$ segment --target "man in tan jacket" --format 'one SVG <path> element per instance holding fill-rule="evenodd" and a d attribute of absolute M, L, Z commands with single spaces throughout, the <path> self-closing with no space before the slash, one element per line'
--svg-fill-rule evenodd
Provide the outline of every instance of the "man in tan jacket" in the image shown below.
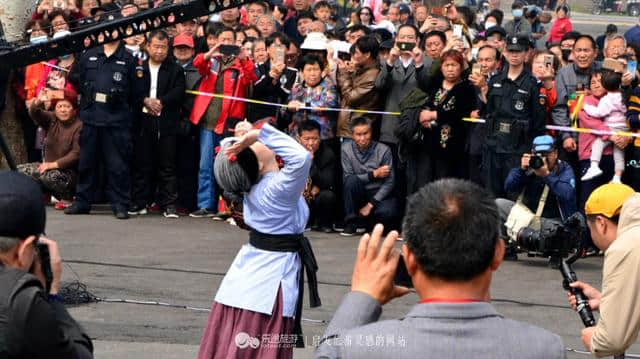
<path fill-rule="evenodd" d="M 583 282 L 576 282 L 571 285 L 582 290 L 589 299 L 591 309 L 600 311 L 600 318 L 596 326 L 583 329 L 581 335 L 584 346 L 596 357 L 603 357 L 622 354 L 636 339 L 640 330 L 640 300 L 637 295 L 640 291 L 640 219 L 640 194 L 635 192 L 630 186 L 610 183 L 597 188 L 590 196 L 585 205 L 585 212 L 593 240 L 597 247 L 605 252 L 603 271 L 602 292 Z M 575 310 L 575 297 L 570 295 L 568 300 Z"/>
<path fill-rule="evenodd" d="M 378 59 L 379 45 L 375 37 L 368 35 L 358 39 L 352 48 L 350 61 L 338 60 L 337 84 L 341 94 L 341 108 L 346 108 L 368 110 L 380 110 L 381 106 L 380 101 L 380 94 L 375 88 L 375 81 L 380 71 Z M 351 138 L 350 124 L 352 118 L 359 117 L 366 117 L 372 120 L 379 120 L 379 116 L 375 115 L 352 112 L 340 112 L 337 127 L 337 137 Z"/>

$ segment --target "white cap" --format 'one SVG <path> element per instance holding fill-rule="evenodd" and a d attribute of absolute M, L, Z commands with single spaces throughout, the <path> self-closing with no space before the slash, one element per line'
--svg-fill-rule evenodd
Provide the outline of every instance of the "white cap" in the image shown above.
<path fill-rule="evenodd" d="M 300 48 L 306 50 L 327 50 L 328 40 L 324 34 L 319 32 L 312 32 L 308 33 L 305 39 Z"/>
<path fill-rule="evenodd" d="M 378 23 L 372 26 L 373 29 L 384 29 L 388 31 L 392 34 L 394 34 L 396 33 L 396 29 L 394 25 L 391 21 L 387 20 L 383 20 Z"/>
<path fill-rule="evenodd" d="M 349 43 L 345 41 L 344 41 L 333 40 L 329 42 L 329 46 L 336 52 L 350 53 L 350 50 L 352 45 Z"/>

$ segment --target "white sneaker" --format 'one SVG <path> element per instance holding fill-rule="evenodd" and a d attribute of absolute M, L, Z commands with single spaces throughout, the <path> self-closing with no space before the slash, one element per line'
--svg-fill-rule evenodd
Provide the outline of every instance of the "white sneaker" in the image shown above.
<path fill-rule="evenodd" d="M 581 180 L 584 181 L 590 180 L 603 174 L 602 170 L 596 165 L 591 165 L 587 171 L 582 177 Z"/>

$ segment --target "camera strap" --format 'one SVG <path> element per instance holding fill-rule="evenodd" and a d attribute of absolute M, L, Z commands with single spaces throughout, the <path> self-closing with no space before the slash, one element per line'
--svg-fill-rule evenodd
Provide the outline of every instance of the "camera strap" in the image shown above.
<path fill-rule="evenodd" d="M 540 218 L 542 214 L 548 195 L 549 191 L 549 186 L 545 185 L 537 208 L 536 215 L 537 218 Z"/>
<path fill-rule="evenodd" d="M 539 202 L 535 215 L 537 218 L 541 217 L 544 207 L 545 206 L 549 191 L 549 186 L 545 185 L 541 196 Z M 520 194 L 517 199 L 517 203 L 519 204 L 523 204 L 524 193 L 524 189 Z"/>

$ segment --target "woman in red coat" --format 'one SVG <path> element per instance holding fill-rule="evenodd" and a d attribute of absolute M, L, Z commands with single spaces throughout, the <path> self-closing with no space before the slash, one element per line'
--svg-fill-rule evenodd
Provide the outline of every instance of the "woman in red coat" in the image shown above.
<path fill-rule="evenodd" d="M 552 44 L 555 43 L 559 43 L 564 35 L 565 34 L 572 31 L 572 26 L 571 22 L 569 18 L 567 6 L 561 4 L 556 10 L 556 19 L 551 28 L 547 42 Z"/>

